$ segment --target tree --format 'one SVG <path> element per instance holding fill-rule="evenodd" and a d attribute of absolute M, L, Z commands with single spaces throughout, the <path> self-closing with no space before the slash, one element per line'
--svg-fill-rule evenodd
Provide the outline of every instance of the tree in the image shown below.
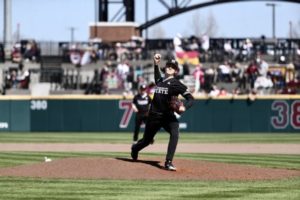
<path fill-rule="evenodd" d="M 214 37 L 217 33 L 217 31 L 218 27 L 217 22 L 215 18 L 213 13 L 211 12 L 210 12 L 207 18 L 207 20 L 206 35 L 207 35 L 211 37 Z"/>
<path fill-rule="evenodd" d="M 297 25 L 292 26 L 291 32 L 290 33 L 290 37 L 293 38 L 300 38 L 300 20 L 297 20 L 299 21 L 295 24 Z"/>
<path fill-rule="evenodd" d="M 193 34 L 200 37 L 204 35 L 211 37 L 215 36 L 217 33 L 218 25 L 217 27 L 217 22 L 213 13 L 211 11 L 209 14 L 206 18 L 202 17 L 198 11 L 193 15 L 192 19 L 189 24 L 190 24 L 190 28 L 193 30 Z"/>
<path fill-rule="evenodd" d="M 152 38 L 164 38 L 166 34 L 165 35 L 165 30 L 163 28 L 160 24 L 158 24 L 154 26 L 151 30 L 150 34 Z"/>

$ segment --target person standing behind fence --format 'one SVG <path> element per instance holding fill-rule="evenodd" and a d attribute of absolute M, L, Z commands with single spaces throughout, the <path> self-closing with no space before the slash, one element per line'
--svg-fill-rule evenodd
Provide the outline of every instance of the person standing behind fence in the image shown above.
<path fill-rule="evenodd" d="M 139 133 L 142 123 L 146 123 L 146 122 L 148 115 L 149 108 L 151 103 L 151 99 L 149 95 L 147 94 L 146 89 L 148 88 L 144 84 L 139 87 L 139 93 L 134 96 L 132 104 L 133 111 L 136 113 L 135 120 L 135 124 L 133 138 L 133 144 L 136 144 L 138 140 Z"/>

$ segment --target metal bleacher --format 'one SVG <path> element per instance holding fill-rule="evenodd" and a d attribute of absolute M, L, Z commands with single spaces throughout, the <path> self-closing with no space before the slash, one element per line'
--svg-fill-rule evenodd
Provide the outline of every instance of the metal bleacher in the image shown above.
<path fill-rule="evenodd" d="M 88 84 L 92 81 L 96 70 L 101 70 L 107 60 L 103 59 L 99 60 L 95 63 L 91 63 L 78 68 L 64 58 L 58 44 L 54 43 L 42 43 L 41 59 L 39 63 L 25 62 L 25 68 L 31 72 L 31 84 L 42 83 L 51 83 L 51 93 L 83 93 Z M 142 59 L 138 60 L 129 60 L 129 64 L 135 67 L 140 65 L 143 69 L 144 75 L 148 81 L 149 80 L 153 79 L 152 55 L 157 52 L 162 54 L 164 59 L 172 54 L 172 39 L 167 39 L 165 40 L 150 40 L 146 41 L 148 45 L 143 54 Z M 300 47 L 300 39 L 266 39 L 264 42 L 266 49 L 273 52 L 271 54 L 265 53 L 262 58 L 270 64 L 277 64 L 281 55 L 286 56 L 288 63 L 296 58 L 296 49 Z M 223 49 L 223 45 L 225 41 L 231 40 L 234 48 L 238 49 L 245 38 L 225 39 L 227 38 L 216 38 L 211 40 L 211 48 L 207 54 L 207 59 L 202 59 L 204 54 L 200 51 L 200 60 L 204 68 L 213 66 L 216 67 L 227 58 L 225 55 Z M 18 67 L 18 64 L 7 61 L 1 64 L 0 65 L 0 83 L 3 83 L 5 72 L 11 68 Z M 254 51 L 261 51 L 262 38 L 253 38 Z M 223 87 L 229 90 L 235 87 L 234 83 L 218 83 L 219 87 Z M 15 89 L 13 90 L 8 90 L 7 93 L 19 94 L 28 93 L 24 91 L 19 92 Z M 246 65 L 250 60 L 240 60 L 239 62 Z M 111 60 L 112 64 L 116 66 L 119 61 L 115 60 Z M 191 78 L 186 78 L 187 83 L 191 82 Z M 190 71 L 192 72 L 194 66 L 190 66 Z"/>

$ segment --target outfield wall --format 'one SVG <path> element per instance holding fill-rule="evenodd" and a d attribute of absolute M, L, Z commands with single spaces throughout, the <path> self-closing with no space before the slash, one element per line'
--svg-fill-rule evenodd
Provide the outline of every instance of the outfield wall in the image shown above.
<path fill-rule="evenodd" d="M 134 114 L 131 105 L 132 98 L 124 99 L 120 96 L 87 96 L 76 95 L 72 96 L 52 96 L 48 97 L 12 96 L 4 96 L 0 97 L 0 131 L 66 131 L 79 132 L 98 131 L 115 132 L 124 131 L 129 132 L 133 130 L 134 120 Z M 279 96 L 257 97 L 255 101 L 251 101 L 245 96 L 238 97 L 234 99 L 230 98 L 220 98 L 216 99 L 196 98 L 194 106 L 179 118 L 181 131 L 192 132 L 287 132 L 300 133 L 300 96 L 290 96 Z"/>

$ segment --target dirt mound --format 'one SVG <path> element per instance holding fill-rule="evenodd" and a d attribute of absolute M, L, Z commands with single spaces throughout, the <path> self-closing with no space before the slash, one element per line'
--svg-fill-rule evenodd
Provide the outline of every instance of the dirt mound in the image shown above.
<path fill-rule="evenodd" d="M 0 176 L 28 177 L 51 178 L 91 179 L 123 179 L 130 180 L 135 179 L 158 180 L 265 180 L 286 178 L 300 176 L 300 171 L 298 170 L 275 169 L 241 165 L 191 160 L 177 159 L 173 162 L 178 169 L 177 173 L 164 170 L 162 166 L 164 163 L 155 158 L 145 160 L 145 159 L 135 162 L 128 158 L 66 158 L 68 159 L 55 160 L 51 162 L 46 162 L 0 169 Z"/>

